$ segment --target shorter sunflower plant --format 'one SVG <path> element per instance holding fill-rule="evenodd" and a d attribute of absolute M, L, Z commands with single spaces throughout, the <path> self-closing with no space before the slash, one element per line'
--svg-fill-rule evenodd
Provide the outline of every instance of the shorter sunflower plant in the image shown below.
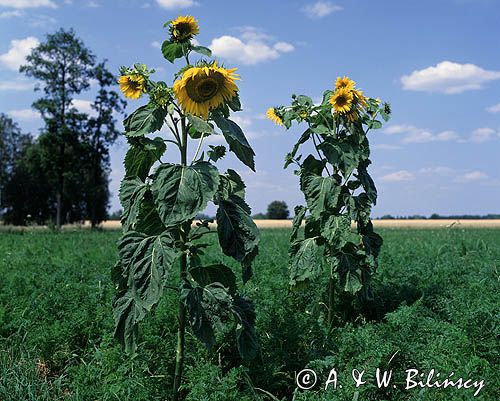
<path fill-rule="evenodd" d="M 226 155 L 227 149 L 223 144 L 205 146 L 204 139 L 219 134 L 241 162 L 254 171 L 254 153 L 242 130 L 230 117 L 230 113 L 241 110 L 235 68 L 228 69 L 215 61 L 200 60 L 190 63 L 195 52 L 209 58 L 212 54 L 208 48 L 193 44 L 193 38 L 199 31 L 198 22 L 189 15 L 168 22 L 169 39 L 164 41 L 161 53 L 172 63 L 181 58 L 185 65 L 176 73 L 172 84 L 153 80 L 154 71 L 141 64 L 121 68 L 120 87 L 125 96 L 132 99 L 143 98 L 147 101 L 124 120 L 125 133 L 129 146 L 125 159 L 125 175 L 120 188 L 123 234 L 119 242 L 119 259 L 112 273 L 117 290 L 114 302 L 115 334 L 130 354 L 137 351 L 138 325 L 158 303 L 167 288 L 178 293 L 179 305 L 177 327 L 177 347 L 172 399 L 178 400 L 184 360 L 185 334 L 189 327 L 194 335 L 210 349 L 214 348 L 218 336 L 227 334 L 233 326 L 236 336 L 236 345 L 242 358 L 250 360 L 258 351 L 258 340 L 254 329 L 255 315 L 253 303 L 243 293 L 233 270 L 222 263 L 208 264 L 203 262 L 203 251 L 209 244 L 205 241 L 206 235 L 216 233 L 222 252 L 241 263 L 243 285 L 252 275 L 251 264 L 258 252 L 259 232 L 250 215 L 251 211 L 245 200 L 245 184 L 235 170 L 220 172 L 215 163 Z M 210 221 L 196 219 L 210 201 L 216 205 L 217 229 L 209 225 Z M 178 265 L 178 274 L 173 270 Z"/>
<path fill-rule="evenodd" d="M 335 321 L 335 294 L 351 294 L 364 300 L 371 299 L 370 280 L 377 267 L 377 260 L 383 239 L 374 231 L 370 216 L 377 199 L 377 191 L 373 180 L 368 172 L 370 149 L 367 135 L 370 130 L 381 128 L 383 123 L 377 119 L 380 115 L 387 122 L 391 113 L 390 105 L 365 96 L 352 80 L 346 77 L 336 79 L 335 89 L 325 91 L 321 104 L 315 104 L 310 97 L 293 95 L 291 105 L 271 108 L 266 111 L 270 120 L 289 129 L 294 121 L 307 127 L 285 160 L 285 169 L 292 164 L 297 166 L 296 174 L 300 177 L 300 188 L 305 197 L 306 205 L 296 206 L 289 252 L 290 284 L 294 286 L 325 280 L 325 274 L 328 283 L 321 304 L 326 307 L 326 320 L 330 329 Z M 304 157 L 298 151 L 307 142 L 314 153 Z"/>

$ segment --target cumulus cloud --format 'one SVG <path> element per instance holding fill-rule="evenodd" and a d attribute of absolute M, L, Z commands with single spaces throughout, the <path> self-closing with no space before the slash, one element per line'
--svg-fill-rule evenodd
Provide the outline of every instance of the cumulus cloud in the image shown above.
<path fill-rule="evenodd" d="M 397 145 L 387 144 L 374 144 L 373 147 L 374 149 L 383 150 L 396 150 L 401 149 L 401 146 Z"/>
<path fill-rule="evenodd" d="M 168 10 L 187 8 L 189 8 L 198 4 L 196 1 L 192 0 L 156 0 L 157 4 L 161 7 Z"/>
<path fill-rule="evenodd" d="M 71 105 L 79 111 L 79 112 L 88 114 L 92 116 L 96 116 L 96 112 L 92 107 L 92 102 L 88 100 L 78 99 L 73 99 Z"/>
<path fill-rule="evenodd" d="M 402 170 L 391 173 L 385 175 L 380 178 L 380 181 L 385 182 L 399 182 L 410 181 L 414 179 L 414 174 L 406 170 Z"/>
<path fill-rule="evenodd" d="M 31 50 L 35 47 L 39 45 L 38 39 L 30 36 L 24 39 L 12 40 L 8 52 L 0 55 L 0 63 L 12 70 L 17 71 L 21 65 L 25 62 L 26 56 L 30 54 Z"/>
<path fill-rule="evenodd" d="M 486 173 L 479 171 L 471 171 L 457 177 L 455 181 L 463 183 L 475 182 L 484 180 L 489 177 Z"/>
<path fill-rule="evenodd" d="M 38 8 L 42 7 L 57 8 L 57 5 L 53 1 L 49 0 L 0 0 L 0 6 L 9 7 L 20 9 L 29 8 Z"/>
<path fill-rule="evenodd" d="M 446 130 L 438 133 L 434 133 L 430 130 L 416 127 L 416 126 L 404 124 L 396 125 L 391 125 L 385 128 L 383 132 L 390 135 L 401 134 L 405 134 L 405 135 L 401 142 L 404 143 L 416 143 L 439 142 L 443 142 L 454 141 L 458 139 L 459 135 L 455 132 L 451 130 Z"/>
<path fill-rule="evenodd" d="M 16 17 L 20 17 L 24 14 L 22 12 L 18 10 L 13 10 L 15 11 L 8 11 L 0 12 L 0 19 L 6 19 Z"/>
<path fill-rule="evenodd" d="M 240 37 L 226 35 L 213 39 L 209 47 L 211 48 L 214 55 L 235 62 L 248 65 L 253 65 L 270 60 L 278 59 L 284 53 L 292 52 L 295 48 L 292 44 L 281 41 L 272 44 L 272 38 L 253 27 L 243 27 Z"/>
<path fill-rule="evenodd" d="M 500 113 L 500 103 L 497 104 L 487 108 L 487 111 L 491 113 Z"/>
<path fill-rule="evenodd" d="M 444 61 L 433 66 L 420 70 L 415 70 L 411 74 L 400 77 L 403 89 L 408 90 L 452 94 L 456 94 L 471 90 L 477 90 L 482 88 L 486 82 L 500 79 L 500 71 L 489 71 L 473 64 L 461 64 L 448 61 Z"/>
<path fill-rule="evenodd" d="M 482 128 L 478 128 L 473 131 L 469 139 L 470 142 L 481 143 L 483 143 L 491 140 L 494 138 L 496 131 L 490 128 L 484 127 Z"/>
<path fill-rule="evenodd" d="M 340 6 L 336 5 L 329 1 L 318 1 L 314 3 L 306 5 L 302 10 L 310 18 L 316 19 L 326 17 L 334 12 L 341 11 L 343 8 Z"/>
<path fill-rule="evenodd" d="M 33 90 L 34 88 L 34 84 L 28 81 L 22 80 L 11 80 L 7 81 L 0 81 L 0 90 L 11 91 L 16 91 Z"/>
<path fill-rule="evenodd" d="M 32 109 L 17 109 L 19 110 L 14 110 L 8 111 L 7 115 L 8 114 L 15 119 L 20 120 L 34 120 L 40 118 L 40 113 Z"/>

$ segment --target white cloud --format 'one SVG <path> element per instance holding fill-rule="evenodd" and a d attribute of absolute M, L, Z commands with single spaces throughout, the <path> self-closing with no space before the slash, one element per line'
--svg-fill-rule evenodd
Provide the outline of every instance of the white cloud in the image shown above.
<path fill-rule="evenodd" d="M 472 171 L 467 173 L 466 173 L 457 177 L 455 181 L 465 183 L 479 181 L 486 179 L 489 176 L 485 173 L 480 171 Z"/>
<path fill-rule="evenodd" d="M 495 130 L 485 127 L 483 128 L 479 128 L 474 130 L 471 135 L 469 139 L 470 142 L 481 143 L 483 143 L 492 140 L 495 134 Z"/>
<path fill-rule="evenodd" d="M 18 80 L 0 81 L 0 90 L 11 91 L 16 91 L 33 90 L 34 88 L 34 84 L 28 81 L 22 80 L 16 79 Z"/>
<path fill-rule="evenodd" d="M 419 128 L 415 126 L 411 125 L 404 124 L 396 125 L 391 125 L 384 129 L 384 133 L 389 135 L 400 134 L 406 134 L 406 136 L 402 139 L 401 143 L 416 143 L 439 142 L 456 141 L 459 137 L 456 132 L 449 130 L 443 131 L 435 134 L 431 131 L 427 129 Z"/>
<path fill-rule="evenodd" d="M 272 44 L 269 36 L 259 31 L 253 27 L 244 27 L 239 38 L 232 36 L 226 35 L 213 39 L 209 47 L 211 48 L 214 55 L 232 61 L 248 65 L 254 65 L 262 62 L 279 58 L 281 54 L 290 52 L 294 50 L 294 45 L 282 41 Z"/>
<path fill-rule="evenodd" d="M 79 112 L 88 114 L 92 116 L 96 116 L 96 112 L 92 107 L 91 108 L 92 102 L 88 100 L 78 99 L 73 99 L 71 105 L 79 111 Z"/>
<path fill-rule="evenodd" d="M 30 54 L 31 50 L 39 44 L 38 39 L 30 36 L 24 39 L 16 40 L 12 40 L 8 52 L 0 55 L 0 63 L 12 70 L 17 71 L 21 65 L 25 62 L 26 56 Z"/>
<path fill-rule="evenodd" d="M 46 28 L 57 23 L 56 19 L 52 17 L 44 15 L 38 15 L 31 20 L 30 25 L 34 27 L 37 27 Z"/>
<path fill-rule="evenodd" d="M 385 182 L 397 182 L 410 181 L 414 179 L 414 175 L 410 172 L 406 170 L 402 170 L 391 173 L 385 175 L 380 178 L 380 181 Z"/>
<path fill-rule="evenodd" d="M 154 48 L 159 48 L 157 49 L 161 48 L 161 43 L 158 41 L 153 41 L 152 43 L 151 41 L 151 46 Z"/>
<path fill-rule="evenodd" d="M 374 144 L 373 147 L 374 149 L 383 150 L 396 150 L 401 149 L 401 147 L 397 145 L 385 144 Z"/>
<path fill-rule="evenodd" d="M 449 167 L 441 166 L 438 166 L 434 167 L 430 167 L 422 168 L 418 171 L 422 174 L 426 174 L 435 175 L 445 176 L 453 174 L 455 170 Z"/>
<path fill-rule="evenodd" d="M 487 108 L 487 111 L 491 113 L 500 113 L 500 103 L 497 104 Z"/>
<path fill-rule="evenodd" d="M 22 120 L 32 120 L 40 118 L 40 113 L 32 109 L 19 109 L 17 110 L 13 110 L 6 112 L 15 119 Z"/>
<path fill-rule="evenodd" d="M 10 7 L 19 9 L 30 8 L 37 8 L 42 7 L 57 8 L 57 5 L 53 1 L 49 0 L 0 0 L 0 6 Z"/>
<path fill-rule="evenodd" d="M 23 15 L 23 13 L 18 10 L 13 10 L 15 11 L 8 11 L 0 12 L 0 19 L 6 19 L 14 17 L 19 17 Z"/>
<path fill-rule="evenodd" d="M 328 1 L 318 1 L 308 5 L 303 8 L 303 10 L 309 18 L 322 18 L 327 16 L 334 12 L 343 10 L 343 8 Z"/>
<path fill-rule="evenodd" d="M 477 66 L 473 64 L 461 64 L 448 61 L 444 61 L 434 66 L 429 67 L 422 70 L 415 70 L 410 75 L 406 75 L 401 78 L 403 89 L 417 91 L 433 92 L 449 94 L 456 94 L 471 90 L 481 89 L 486 82 L 500 79 L 500 71 L 489 71 Z"/>
<path fill-rule="evenodd" d="M 92 0 L 87 3 L 87 7 L 92 8 L 96 8 L 100 7 L 100 4 L 96 1 Z"/>
<path fill-rule="evenodd" d="M 156 0 L 156 1 L 159 6 L 168 10 L 179 9 L 184 8 L 188 8 L 199 4 L 196 1 L 192 0 Z"/>

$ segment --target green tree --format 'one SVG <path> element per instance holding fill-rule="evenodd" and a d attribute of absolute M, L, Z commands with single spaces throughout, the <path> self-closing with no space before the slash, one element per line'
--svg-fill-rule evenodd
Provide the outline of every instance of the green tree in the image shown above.
<path fill-rule="evenodd" d="M 66 31 L 61 29 L 55 33 L 47 35 L 46 40 L 32 50 L 31 54 L 27 57 L 25 65 L 21 66 L 20 71 L 29 77 L 34 78 L 41 83 L 36 89 L 43 91 L 43 96 L 33 103 L 33 107 L 40 112 L 45 123 L 45 134 L 51 137 L 51 143 L 53 147 L 53 155 L 45 162 L 52 164 L 51 169 L 56 175 L 51 177 L 54 182 L 56 190 L 56 224 L 60 229 L 63 219 L 63 211 L 66 174 L 68 170 L 68 145 L 75 142 L 75 127 L 81 126 L 82 118 L 72 105 L 74 96 L 89 88 L 89 81 L 94 75 L 95 57 L 92 53 L 76 35 L 73 30 Z"/>
<path fill-rule="evenodd" d="M 268 205 L 267 212 L 267 218 L 270 219 L 287 219 L 289 216 L 289 210 L 287 205 L 286 202 L 282 201 L 277 201 L 277 200 L 272 202 Z"/>

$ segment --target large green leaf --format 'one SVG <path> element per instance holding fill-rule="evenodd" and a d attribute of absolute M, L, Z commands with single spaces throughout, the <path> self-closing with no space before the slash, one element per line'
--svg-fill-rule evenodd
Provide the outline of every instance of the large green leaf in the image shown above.
<path fill-rule="evenodd" d="M 220 201 L 216 216 L 217 220 L 217 227 L 220 244 L 224 253 L 243 263 L 248 256 L 255 254 L 260 238 L 258 229 L 250 215 L 250 209 L 243 199 L 235 195 L 231 195 L 227 198 Z"/>
<path fill-rule="evenodd" d="M 214 132 L 214 128 L 208 123 L 204 120 L 196 116 L 187 113 L 187 118 L 191 126 L 191 130 L 189 132 L 190 136 L 194 139 L 199 139 L 204 133 L 206 137 Z"/>
<path fill-rule="evenodd" d="M 245 190 L 246 186 L 240 176 L 233 169 L 228 169 L 226 173 L 220 175 L 220 180 L 219 187 L 217 192 L 218 196 L 224 199 L 228 199 L 231 195 L 235 195 L 243 199 L 245 198 Z"/>
<path fill-rule="evenodd" d="M 167 234 L 156 236 L 147 236 L 138 232 L 132 231 L 123 235 L 118 245 L 119 249 L 121 273 L 122 278 L 116 280 L 123 285 L 114 303 L 115 329 L 115 335 L 125 346 L 128 352 L 135 352 L 136 347 L 137 325 L 146 315 L 154 305 L 158 303 L 161 297 L 168 273 L 176 257 L 176 253 L 173 243 L 173 239 Z"/>
<path fill-rule="evenodd" d="M 347 253 L 341 252 L 337 257 L 337 261 L 338 265 L 337 270 L 340 280 L 340 284 L 344 291 L 354 294 L 362 289 L 361 275 L 359 268 L 359 262 L 358 258 L 354 255 Z"/>
<path fill-rule="evenodd" d="M 162 164 L 155 172 L 151 186 L 153 196 L 159 215 L 166 227 L 171 227 L 190 220 L 206 207 L 208 201 L 212 199 L 219 185 L 219 175 L 216 167 L 207 162 L 202 161 L 190 166 L 184 166 L 172 164 Z"/>
<path fill-rule="evenodd" d="M 329 215 L 323 218 L 321 229 L 321 234 L 323 238 L 327 241 L 329 245 L 339 250 L 341 249 L 350 238 L 351 228 L 351 218 L 347 215 Z"/>
<path fill-rule="evenodd" d="M 122 228 L 126 231 L 133 229 L 138 217 L 141 203 L 145 195 L 148 190 L 148 186 L 143 181 L 137 177 L 133 178 L 125 178 L 122 182 L 120 187 L 119 196 L 123 210 L 121 218 Z"/>
<path fill-rule="evenodd" d="M 296 240 L 304 218 L 307 208 L 303 206 L 299 205 L 301 206 L 296 206 L 294 210 L 294 216 L 292 224 L 292 232 L 290 237 L 290 241 L 293 242 Z"/>
<path fill-rule="evenodd" d="M 254 171 L 255 171 L 255 167 L 254 158 L 255 154 L 240 127 L 234 122 L 226 118 L 218 111 L 212 112 L 212 117 L 214 121 L 221 130 L 230 148 L 230 151 L 234 152 L 238 159 Z"/>
<path fill-rule="evenodd" d="M 131 145 L 125 157 L 125 177 L 138 177 L 145 180 L 148 175 L 153 164 L 161 158 L 166 149 L 166 145 L 162 138 L 155 138 L 154 140 L 143 137 L 139 137 Z"/>
<path fill-rule="evenodd" d="M 377 190 L 374 182 L 367 170 L 367 167 L 370 161 L 368 161 L 361 164 L 358 168 L 358 173 L 357 175 L 369 199 L 374 206 L 376 204 L 377 196 Z"/>
<path fill-rule="evenodd" d="M 212 55 L 212 53 L 210 49 L 206 47 L 202 46 L 193 46 L 190 48 L 194 51 L 207 57 L 211 57 Z"/>
<path fill-rule="evenodd" d="M 313 280 L 321 274 L 322 266 L 321 257 L 319 253 L 320 248 L 315 238 L 305 238 L 307 239 L 295 241 L 290 248 L 290 284 L 294 285 L 300 282 Z"/>
<path fill-rule="evenodd" d="M 252 301 L 240 296 L 234 297 L 232 307 L 233 313 L 237 323 L 236 330 L 236 337 L 238 350 L 243 359 L 250 360 L 255 357 L 259 348 L 259 343 L 255 328 L 255 323 L 256 315 Z"/>
<path fill-rule="evenodd" d="M 228 289 L 230 294 L 234 295 L 237 290 L 236 278 L 233 271 L 228 267 L 224 265 L 220 264 L 216 264 L 208 266 L 198 266 L 189 270 L 189 272 L 193 278 L 200 286 L 204 287 L 210 284 L 218 282 Z"/>
<path fill-rule="evenodd" d="M 360 156 L 354 144 L 348 141 L 344 142 L 338 142 L 335 140 L 330 138 L 318 146 L 330 164 L 341 170 L 342 174 L 346 177 L 350 175 L 358 166 Z"/>
<path fill-rule="evenodd" d="M 312 216 L 319 219 L 320 213 L 327 212 L 331 213 L 338 209 L 338 201 L 342 190 L 335 177 L 329 176 L 324 177 L 319 175 L 303 172 L 300 179 L 301 190 L 303 191 L 307 204 Z"/>
<path fill-rule="evenodd" d="M 144 233 L 148 235 L 159 235 L 165 231 L 165 227 L 160 218 L 153 200 L 152 193 L 148 190 L 140 203 L 139 210 L 137 217 L 135 226 L 135 230 Z"/>
<path fill-rule="evenodd" d="M 162 45 L 161 50 L 163 55 L 168 61 L 172 63 L 178 58 L 182 58 L 184 55 L 184 50 L 182 44 L 181 44 L 177 42 L 171 42 L 167 40 L 165 40 Z"/>
<path fill-rule="evenodd" d="M 140 107 L 124 120 L 124 126 L 126 131 L 126 135 L 130 137 L 142 136 L 160 130 L 162 127 L 167 114 L 167 110 L 152 103 Z"/>

